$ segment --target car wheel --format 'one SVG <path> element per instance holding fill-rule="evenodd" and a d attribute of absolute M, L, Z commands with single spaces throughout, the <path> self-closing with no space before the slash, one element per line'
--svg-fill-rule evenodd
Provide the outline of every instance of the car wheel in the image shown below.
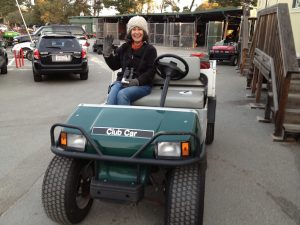
<path fill-rule="evenodd" d="M 34 51 L 31 50 L 27 51 L 27 52 L 25 56 L 27 60 L 28 59 L 30 61 L 32 61 L 33 57 L 33 52 Z"/>
<path fill-rule="evenodd" d="M 42 186 L 42 203 L 47 216 L 52 219 L 52 220 L 61 224 L 76 224 L 83 220 L 88 214 L 94 200 L 90 196 L 90 185 L 93 174 L 93 170 L 88 161 L 77 159 L 55 156 L 50 163 L 45 174 Z"/>
<path fill-rule="evenodd" d="M 1 74 L 7 74 L 7 65 L 6 65 L 2 67 L 1 70 Z"/>
<path fill-rule="evenodd" d="M 102 54 L 103 49 L 101 48 L 103 47 L 98 47 L 97 52 L 99 55 Z"/>
<path fill-rule="evenodd" d="M 41 82 L 42 80 L 42 75 L 34 69 L 33 68 L 33 73 L 34 81 L 37 82 Z"/>
<path fill-rule="evenodd" d="M 238 62 L 238 60 L 237 56 L 232 56 L 231 63 L 232 66 L 236 66 Z"/>
<path fill-rule="evenodd" d="M 215 123 L 208 123 L 207 126 L 206 135 L 206 139 L 205 143 L 208 145 L 212 143 L 214 139 L 214 129 Z"/>
<path fill-rule="evenodd" d="M 170 225 L 182 224 L 197 225 L 202 225 L 203 223 L 204 200 L 205 186 L 205 170 L 201 168 L 200 164 L 196 163 L 190 166 L 178 167 L 172 170 L 170 176 L 167 186 L 167 191 L 165 224 Z"/>
<path fill-rule="evenodd" d="M 88 72 L 85 72 L 80 74 L 80 79 L 83 80 L 87 80 L 88 78 Z"/>

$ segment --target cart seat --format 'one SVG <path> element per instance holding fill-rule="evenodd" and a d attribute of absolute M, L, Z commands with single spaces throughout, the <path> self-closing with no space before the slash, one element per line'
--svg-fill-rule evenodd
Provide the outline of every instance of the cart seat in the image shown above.
<path fill-rule="evenodd" d="M 183 79 L 174 81 L 175 80 L 170 81 L 167 95 L 165 103 L 165 107 L 187 108 L 198 109 L 204 107 L 204 101 L 206 93 L 207 87 L 199 80 L 200 74 L 200 59 L 197 57 L 190 56 L 181 58 L 185 59 L 189 66 L 189 71 L 187 75 Z M 144 97 L 134 102 L 132 105 L 139 106 L 146 106 L 159 107 L 160 105 L 161 96 L 164 80 L 156 74 L 153 82 L 153 86 L 151 94 Z M 178 62 L 178 67 L 184 70 L 183 64 Z M 177 60 L 172 58 L 172 62 Z"/>

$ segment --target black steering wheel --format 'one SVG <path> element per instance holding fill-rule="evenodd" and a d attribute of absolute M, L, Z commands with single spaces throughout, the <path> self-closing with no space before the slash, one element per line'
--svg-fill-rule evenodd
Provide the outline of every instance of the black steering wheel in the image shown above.
<path fill-rule="evenodd" d="M 183 78 L 187 75 L 189 71 L 189 67 L 186 61 L 182 58 L 176 55 L 172 54 L 163 54 L 156 58 L 154 62 L 154 65 L 156 73 L 162 78 L 164 79 L 167 77 L 165 76 L 170 76 L 170 79 L 173 80 L 179 80 Z M 167 57 L 170 58 L 174 58 L 178 60 L 184 64 L 185 68 L 185 69 L 183 72 L 177 65 L 177 63 L 170 60 L 169 62 L 161 62 L 160 60 Z"/>

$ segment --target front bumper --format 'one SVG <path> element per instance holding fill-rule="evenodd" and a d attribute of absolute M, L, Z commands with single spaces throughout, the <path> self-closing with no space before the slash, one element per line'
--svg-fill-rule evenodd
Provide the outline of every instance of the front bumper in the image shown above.
<path fill-rule="evenodd" d="M 209 55 L 209 59 L 212 60 L 231 60 L 232 58 L 233 57 L 237 55 L 238 54 L 230 53 L 210 53 Z"/>
<path fill-rule="evenodd" d="M 81 158 L 86 159 L 103 161 L 110 162 L 114 162 L 134 164 L 152 165 L 163 166 L 169 166 L 173 167 L 178 166 L 183 166 L 199 162 L 205 159 L 205 143 L 201 144 L 199 137 L 195 133 L 189 132 L 158 132 L 146 143 L 142 147 L 136 151 L 136 153 L 129 157 L 105 155 L 102 153 L 101 149 L 88 133 L 80 127 L 66 124 L 57 123 L 52 126 L 50 131 L 51 139 L 51 151 L 55 154 L 61 156 L 73 158 Z M 165 159 L 147 158 L 143 158 L 139 157 L 146 148 L 155 141 L 158 137 L 165 135 L 190 135 L 195 138 L 196 148 L 196 152 L 194 157 L 175 159 L 169 160 Z M 83 135 L 91 145 L 97 154 L 93 154 L 84 152 L 72 151 L 66 151 L 58 146 L 55 140 L 55 135 L 54 135 L 56 127 L 69 128 L 77 130 Z"/>

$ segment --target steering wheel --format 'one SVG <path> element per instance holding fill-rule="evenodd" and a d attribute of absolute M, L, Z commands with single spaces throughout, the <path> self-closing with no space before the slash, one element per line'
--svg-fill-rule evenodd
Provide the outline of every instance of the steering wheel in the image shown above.
<path fill-rule="evenodd" d="M 164 79 L 167 77 L 165 76 L 170 76 L 170 79 L 173 80 L 179 80 L 183 78 L 187 75 L 189 71 L 189 67 L 186 61 L 182 58 L 176 55 L 172 54 L 163 54 L 156 58 L 154 62 L 154 65 L 156 73 L 162 78 Z M 170 60 L 170 62 L 161 62 L 160 60 L 167 57 L 172 58 L 174 58 L 178 60 L 184 64 L 185 68 L 185 69 L 183 72 L 177 65 L 177 63 Z"/>

